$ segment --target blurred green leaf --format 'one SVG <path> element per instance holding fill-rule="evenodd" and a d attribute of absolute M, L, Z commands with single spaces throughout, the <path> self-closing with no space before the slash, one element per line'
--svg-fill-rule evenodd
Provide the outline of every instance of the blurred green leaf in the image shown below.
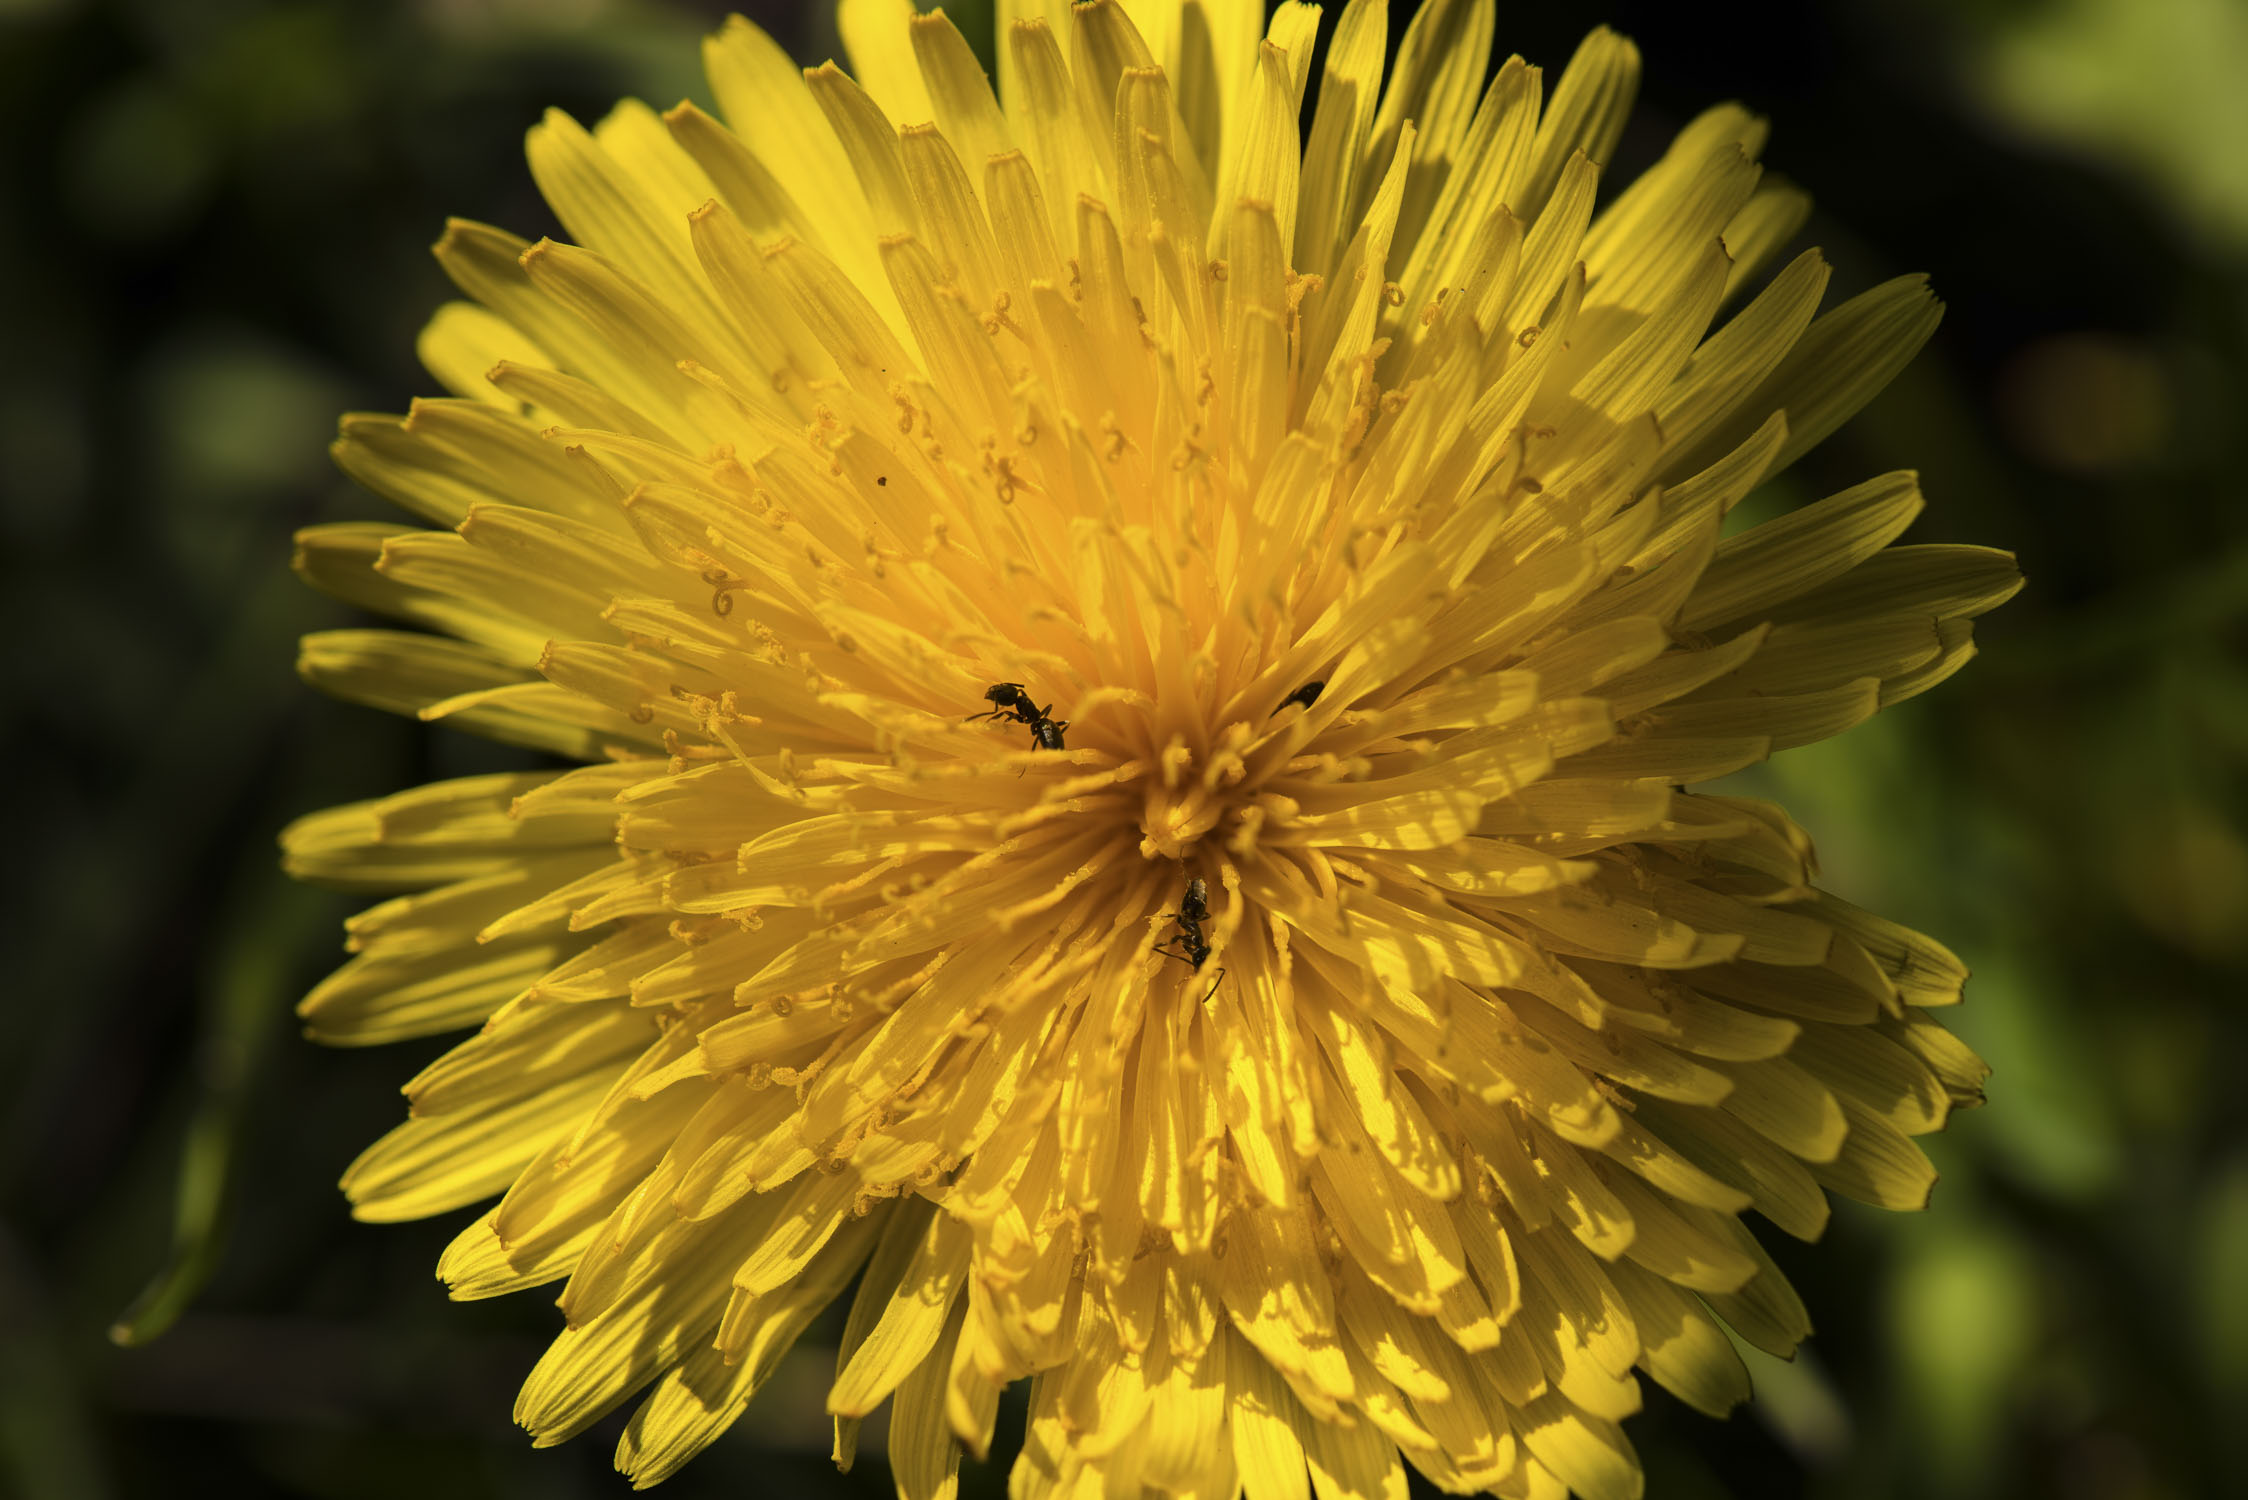
<path fill-rule="evenodd" d="M 2033 1267 L 2012 1237 L 1972 1223 L 1956 1208 L 1917 1222 L 1889 1289 L 1890 1330 L 1900 1376 L 1897 1387 L 1914 1418 L 1914 1454 L 1903 1470 L 1907 1478 L 1946 1495 L 1980 1495 L 2003 1428 L 2002 1419 L 2030 1354 L 2039 1318 Z"/>
<path fill-rule="evenodd" d="M 1750 1374 L 1754 1390 L 1749 1410 L 1773 1430 L 1783 1443 L 1805 1463 L 1819 1468 L 1840 1460 L 1852 1445 L 1852 1425 L 1848 1411 L 1827 1372 L 1808 1346 L 1798 1350 L 1794 1360 L 1783 1360 L 1748 1344 L 1727 1328 L 1727 1332 Z"/>
<path fill-rule="evenodd" d="M 65 151 L 71 204 L 81 219 L 104 234 L 119 239 L 144 239 L 172 231 L 209 198 L 220 162 L 205 116 L 164 77 L 151 73 L 137 76 L 87 101 L 68 129 Z"/>
<path fill-rule="evenodd" d="M 112 1492 L 81 1384 L 70 1373 L 51 1288 L 40 1283 L 10 1227 L 0 1223 L 0 1492 L 24 1500 L 98 1500 Z"/>
<path fill-rule="evenodd" d="M 163 1267 L 108 1331 L 113 1342 L 128 1346 L 144 1344 L 165 1332 L 210 1280 L 223 1254 L 238 1187 L 235 1169 L 253 1089 L 295 998 L 293 984 L 312 934 L 332 903 L 319 892 L 286 879 L 268 859 L 243 875 L 225 936 L 216 951 L 204 988 L 203 1019 L 193 1065 L 199 1096 L 187 1132 L 177 1188 L 173 1243 Z"/>
<path fill-rule="evenodd" d="M 2212 1174 L 2204 1199 L 2194 1258 L 2194 1300 L 2200 1310 L 2198 1324 L 2202 1355 L 2212 1385 L 2221 1402 L 2237 1408 L 2248 1406 L 2248 1154 L 2238 1154 Z"/>
<path fill-rule="evenodd" d="M 2106 1069 L 2099 1044 L 2066 1002 L 2070 987 L 2033 961 L 2027 936 L 2019 949 L 2002 949 L 1983 957 L 1970 982 L 1971 1006 L 1947 1018 L 1994 1068 L 1987 1088 L 1993 1107 L 1975 1114 L 1972 1128 L 2010 1172 L 2056 1198 L 2088 1204 L 2109 1188 L 2126 1166 L 2115 1118 L 2113 1080 Z"/>
<path fill-rule="evenodd" d="M 1984 65 L 1992 99 L 2022 125 L 2145 173 L 2201 232 L 2234 247 L 2248 245 L 2248 95 L 2240 86 L 2241 61 L 2248 56 L 2248 9 L 2233 0 L 2065 0 L 2026 16 L 1990 37 Z"/>

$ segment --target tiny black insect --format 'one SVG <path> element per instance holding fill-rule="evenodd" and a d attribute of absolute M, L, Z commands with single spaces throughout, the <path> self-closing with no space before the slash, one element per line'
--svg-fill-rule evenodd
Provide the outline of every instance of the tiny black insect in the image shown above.
<path fill-rule="evenodd" d="M 987 688 L 983 698 L 995 706 L 986 713 L 969 716 L 970 720 L 992 718 L 1012 718 L 1026 725 L 1045 715 L 1046 710 L 1037 707 L 1021 683 L 1001 682 Z"/>
<path fill-rule="evenodd" d="M 980 719 L 1007 719 L 1027 726 L 1032 730 L 1035 747 L 1060 751 L 1066 748 L 1062 734 L 1070 721 L 1051 719 L 1050 706 L 1042 707 L 1035 704 L 1021 683 L 1004 682 L 989 686 L 983 697 L 996 706 L 986 713 L 969 716 L 969 721 Z"/>
<path fill-rule="evenodd" d="M 1201 926 L 1210 919 L 1205 881 L 1199 876 L 1189 880 L 1179 911 L 1173 915 L 1179 928 L 1178 933 L 1155 946 L 1153 951 L 1188 963 L 1198 972 L 1212 951 Z M 1227 972 L 1221 967 L 1203 999 L 1207 1002 Z M 1172 950 L 1175 943 L 1179 951 Z"/>
<path fill-rule="evenodd" d="M 1307 709 L 1315 703 L 1325 686 L 1324 680 L 1314 680 L 1304 684 L 1287 696 L 1274 711 L 1275 716 L 1282 709 L 1291 704 L 1299 704 Z"/>

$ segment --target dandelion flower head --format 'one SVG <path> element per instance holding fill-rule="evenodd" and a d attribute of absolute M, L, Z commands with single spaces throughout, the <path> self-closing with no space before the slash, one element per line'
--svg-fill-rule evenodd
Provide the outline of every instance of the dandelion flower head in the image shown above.
<path fill-rule="evenodd" d="M 1000 4 L 996 89 L 951 21 L 898 0 L 843 0 L 850 66 L 802 69 L 739 18 L 705 45 L 719 117 L 624 103 L 590 132 L 557 111 L 529 133 L 530 169 L 574 244 L 455 221 L 435 249 L 459 289 L 419 346 L 447 397 L 342 423 L 342 467 L 426 524 L 321 525 L 300 536 L 305 577 L 405 626 L 309 636 L 301 669 L 328 691 L 582 764 L 448 781 L 302 818 L 283 838 L 298 875 L 390 897 L 348 924 L 353 957 L 302 1006 L 314 1037 L 353 1046 L 477 1028 L 406 1085 L 411 1111 L 344 1179 L 359 1217 L 391 1221 L 483 1205 L 438 1268 L 460 1299 L 558 1283 L 565 1327 L 528 1377 L 516 1414 L 542 1444 L 567 1439 L 640 1392 L 617 1461 L 651 1484 L 723 1433 L 813 1319 L 849 1294 L 830 1404 L 839 1462 L 883 1402 L 900 1494 L 934 1498 L 991 1445 L 1001 1391 L 1030 1382 L 1013 1495 L 1402 1497 L 1408 1464 L 1448 1491 L 1618 1500 L 1641 1489 L 1624 1431 L 1645 1376 L 1719 1415 L 1747 1393 L 1731 1340 L 1792 1352 L 1808 1315 L 1740 1215 L 1814 1238 L 1833 1194 L 1918 1208 L 1934 1176 L 1912 1139 L 1979 1097 L 1984 1068 L 1930 1013 L 1958 998 L 1964 970 L 1940 944 L 1817 889 L 1810 841 L 1777 805 L 1686 789 L 1848 727 L 1947 678 L 1972 654 L 1969 621 L 2019 584 L 2003 552 L 1892 544 L 1922 506 L 1914 475 L 1892 472 L 1729 536 L 1726 514 L 1876 394 L 1933 330 L 1939 309 L 1917 277 L 1821 309 L 1829 270 L 1815 250 L 1778 264 L 1808 202 L 1759 172 L 1764 122 L 1729 104 L 1696 118 L 1637 182 L 1603 185 L 1640 67 L 1630 42 L 1598 30 L 1554 83 L 1516 57 L 1493 68 L 1489 0 L 1429 0 L 1391 51 L 1386 5 L 1349 0 L 1311 77 L 1319 8 L 1219 0 Z"/>

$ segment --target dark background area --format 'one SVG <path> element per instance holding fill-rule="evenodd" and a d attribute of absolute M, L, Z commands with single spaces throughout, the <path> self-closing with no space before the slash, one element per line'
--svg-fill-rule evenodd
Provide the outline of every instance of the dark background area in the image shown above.
<path fill-rule="evenodd" d="M 705 98 L 695 43 L 732 6 L 595 0 L 0 0 L 0 513 L 13 868 L 0 1025 L 0 1493 L 36 1496 L 538 1497 L 616 1494 L 607 1426 L 545 1453 L 509 1425 L 514 1388 L 559 1320 L 544 1295 L 449 1305 L 432 1270 L 458 1223 L 355 1225 L 333 1181 L 401 1113 L 396 1087 L 444 1043 L 340 1053 L 300 1042 L 288 1007 L 337 960 L 346 901 L 281 879 L 272 835 L 295 814 L 444 775 L 521 763 L 510 751 L 318 698 L 293 678 L 294 636 L 349 620 L 287 571 L 294 527 L 385 512 L 330 469 L 324 449 L 341 410 L 396 410 L 434 385 L 413 363 L 413 333 L 448 290 L 425 250 L 450 212 L 536 235 L 554 227 L 521 162 L 521 132 L 551 103 L 591 122 L 619 96 Z M 1838 294 L 1921 269 L 1951 307 L 1943 331 L 1892 390 L 1816 455 L 1780 505 L 1901 465 L 1920 468 L 1932 506 L 1910 537 L 2016 548 L 2031 586 L 1981 628 L 1984 658 L 1929 696 L 1755 773 L 1818 837 L 1830 888 L 1940 935 L 1977 971 L 1953 1025 L 1995 1065 L 1990 1105 L 1928 1143 L 1945 1177 L 1927 1215 L 1840 1210 L 1820 1246 L 1775 1246 L 1821 1329 L 1795 1366 L 1757 1358 L 1758 1400 L 1720 1425 L 1651 1393 L 1633 1424 L 1654 1496 L 1983 1497 L 2143 1500 L 2248 1494 L 2248 1035 L 2240 1000 L 2248 921 L 2241 764 L 2248 749 L 2248 493 L 2248 7 L 2231 0 L 1765 0 L 1721 6 L 1619 0 L 1501 9 L 1499 45 L 1557 72 L 1584 30 L 1606 20 L 1640 41 L 1647 84 L 1611 181 L 1627 179 L 1700 107 L 1737 97 L 1774 120 L 1768 163 L 1813 191 Z M 731 1435 L 668 1486 L 667 1494 L 888 1495 L 879 1440 L 847 1478 L 826 1466 L 824 1324 Z M 757 17 L 807 62 L 835 50 L 824 14 L 776 5 Z M 113 1323 L 149 1331 L 179 1311 L 164 1337 L 119 1348 Z M 999 1466 L 968 1470 L 965 1493 L 1003 1493 Z M 983 4 L 950 9 L 980 41 Z"/>

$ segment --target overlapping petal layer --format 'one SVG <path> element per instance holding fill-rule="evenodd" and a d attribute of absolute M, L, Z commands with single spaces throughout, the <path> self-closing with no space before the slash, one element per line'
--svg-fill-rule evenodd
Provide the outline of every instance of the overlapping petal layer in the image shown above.
<path fill-rule="evenodd" d="M 1814 250 L 1769 273 L 1805 201 L 1759 179 L 1760 120 L 1720 106 L 1596 213 L 1596 186 L 1637 81 L 1631 44 L 1597 31 L 1553 88 L 1517 58 L 1491 71 L 1488 3 L 1433 0 L 1412 21 L 1384 87 L 1385 6 L 1353 0 L 1337 22 L 1302 140 L 1317 8 L 1226 0 L 1002 6 L 998 94 L 951 23 L 898 0 L 844 0 L 853 68 L 800 71 L 744 21 L 710 39 L 705 61 L 725 118 L 625 104 L 590 132 L 557 112 L 530 134 L 530 166 L 574 245 L 456 222 L 436 250 L 465 295 L 428 326 L 424 362 L 454 396 L 343 423 L 342 466 L 431 526 L 321 526 L 301 535 L 300 569 L 321 588 L 422 629 L 329 631 L 305 641 L 304 674 L 336 694 L 587 762 L 581 770 L 467 778 L 310 816 L 284 836 L 300 875 L 395 896 L 351 923 L 352 960 L 304 1002 L 313 1035 L 347 1045 L 482 1028 L 408 1084 L 411 1115 L 345 1178 L 360 1216 L 395 1220 L 498 1198 L 440 1267 L 460 1298 L 559 1282 L 568 1327 L 526 1383 L 517 1414 L 542 1443 L 565 1439 L 650 1382 L 618 1457 L 640 1483 L 666 1476 L 726 1428 L 812 1318 L 857 1281 L 831 1399 L 840 1460 L 884 1400 L 901 1494 L 944 1494 L 961 1451 L 985 1453 L 1004 1386 L 1032 1380 L 1015 1494 L 1403 1495 L 1405 1461 L 1451 1491 L 1634 1496 L 1635 1367 L 1711 1413 L 1747 1392 L 1726 1333 L 1784 1354 L 1809 1319 L 1739 1214 L 1817 1236 L 1829 1193 L 1917 1208 L 1934 1175 L 1911 1139 L 1980 1097 L 1981 1063 L 1932 1019 L 1964 977 L 1942 946 L 1816 889 L 1810 841 L 1775 805 L 1683 789 L 1841 730 L 1950 676 L 1972 653 L 1969 622 L 2019 586 L 2005 553 L 1894 543 L 1922 505 L 1912 474 L 1886 475 L 1732 536 L 1726 513 L 1874 395 L 1934 329 L 1937 304 L 1909 277 L 1820 311 L 1828 270 Z M 1003 682 L 1061 721 L 1063 748 L 975 715 Z M 1210 892 L 1198 965 L 1167 958 L 1190 878 Z"/>

